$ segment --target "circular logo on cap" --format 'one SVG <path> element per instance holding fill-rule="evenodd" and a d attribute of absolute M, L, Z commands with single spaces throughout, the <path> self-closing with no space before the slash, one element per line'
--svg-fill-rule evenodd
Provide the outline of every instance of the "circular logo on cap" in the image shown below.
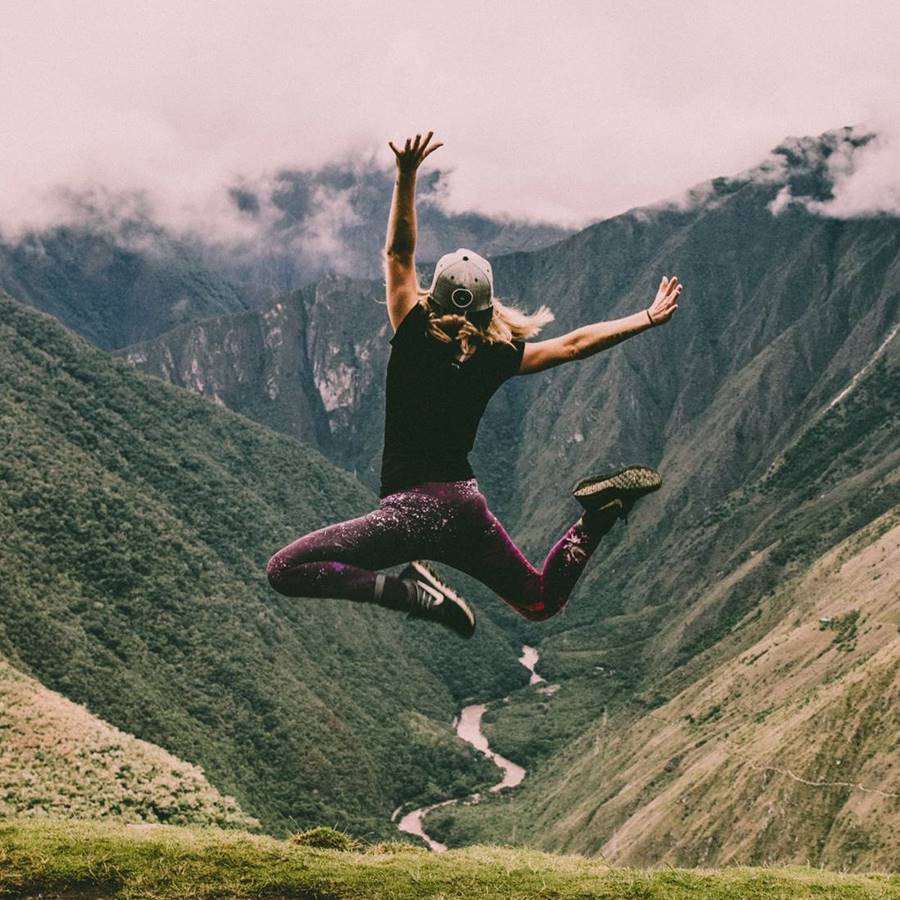
<path fill-rule="evenodd" d="M 472 291 L 464 288 L 456 288 L 451 295 L 451 299 L 456 307 L 462 309 L 467 307 L 474 301 L 474 295 Z"/>

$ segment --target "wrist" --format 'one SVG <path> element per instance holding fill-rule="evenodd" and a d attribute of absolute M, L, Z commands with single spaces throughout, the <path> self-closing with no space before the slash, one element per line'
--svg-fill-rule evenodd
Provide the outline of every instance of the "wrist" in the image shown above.
<path fill-rule="evenodd" d="M 650 323 L 651 327 L 656 325 L 657 324 L 650 313 L 649 308 L 644 310 Z"/>

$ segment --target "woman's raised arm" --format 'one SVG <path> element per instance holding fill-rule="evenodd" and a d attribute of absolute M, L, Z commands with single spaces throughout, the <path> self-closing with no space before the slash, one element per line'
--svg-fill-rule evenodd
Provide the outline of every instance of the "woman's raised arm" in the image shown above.
<path fill-rule="evenodd" d="M 404 150 L 398 150 L 392 142 L 388 142 L 396 158 L 396 175 L 388 224 L 385 251 L 386 284 L 388 311 L 392 326 L 395 330 L 418 298 L 415 268 L 416 224 L 415 200 L 416 172 L 423 159 L 443 144 L 437 143 L 428 146 L 434 132 L 428 132 L 423 142 L 420 135 L 416 135 L 414 140 L 406 139 Z"/>

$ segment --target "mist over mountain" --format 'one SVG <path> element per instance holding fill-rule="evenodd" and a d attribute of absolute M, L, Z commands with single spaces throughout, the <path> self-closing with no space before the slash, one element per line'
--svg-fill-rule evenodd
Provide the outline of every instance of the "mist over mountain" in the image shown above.
<path fill-rule="evenodd" d="M 382 258 L 395 171 L 376 164 L 372 159 L 358 159 L 314 169 L 283 169 L 263 179 L 244 179 L 229 187 L 229 196 L 244 225 L 252 224 L 257 232 L 256 242 L 227 249 L 219 263 L 242 284 L 275 294 L 306 285 L 328 272 L 360 278 L 383 279 Z M 460 246 L 478 246 L 484 254 L 496 255 L 518 250 L 529 250 L 558 241 L 573 231 L 542 222 L 467 213 L 448 213 L 443 204 L 452 172 L 438 168 L 419 171 L 417 181 L 418 259 L 429 263 Z"/>
<path fill-rule="evenodd" d="M 0 288 L 31 306 L 52 315 L 102 349 L 111 349 L 153 337 L 185 321 L 251 308 L 243 291 L 228 277 L 205 266 L 200 254 L 143 217 L 113 222 L 95 211 L 83 225 L 59 225 L 40 233 L 32 232 L 11 243 L 0 241 Z"/>
<path fill-rule="evenodd" d="M 158 223 L 150 194 L 118 194 L 102 189 L 59 192 L 59 206 L 47 227 L 4 238 L 0 230 L 0 287 L 21 301 L 53 315 L 103 349 L 113 349 L 151 338 L 184 322 L 247 310 L 312 283 L 330 272 L 381 280 L 383 247 L 395 171 L 361 157 L 315 169 L 287 169 L 222 187 L 222 207 L 205 221 L 179 232 Z M 420 259 L 433 259 L 460 246 L 476 245 L 489 253 L 525 250 L 555 242 L 572 232 L 549 224 L 445 211 L 442 203 L 449 173 L 432 169 L 419 176 Z"/>

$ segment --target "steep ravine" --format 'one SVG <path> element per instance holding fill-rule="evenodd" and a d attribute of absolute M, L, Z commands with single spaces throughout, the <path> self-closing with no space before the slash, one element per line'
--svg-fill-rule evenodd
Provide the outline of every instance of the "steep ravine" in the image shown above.
<path fill-rule="evenodd" d="M 525 777 L 527 771 L 521 766 L 492 751 L 481 729 L 482 718 L 489 704 L 481 703 L 464 707 L 455 722 L 456 734 L 477 749 L 481 753 L 496 764 L 503 774 L 502 779 L 491 787 L 489 791 L 494 792 L 519 785 Z M 423 819 L 428 813 L 439 808 L 460 803 L 475 804 L 482 800 L 480 791 L 463 798 L 446 800 L 410 811 L 399 820 L 398 827 L 400 831 L 420 837 L 435 853 L 447 850 L 447 846 L 433 839 L 423 829 Z M 540 656 L 537 649 L 524 644 L 518 661 L 531 672 L 529 684 L 533 686 L 545 680 L 534 671 Z M 400 811 L 398 807 L 391 820 L 395 820 Z"/>

